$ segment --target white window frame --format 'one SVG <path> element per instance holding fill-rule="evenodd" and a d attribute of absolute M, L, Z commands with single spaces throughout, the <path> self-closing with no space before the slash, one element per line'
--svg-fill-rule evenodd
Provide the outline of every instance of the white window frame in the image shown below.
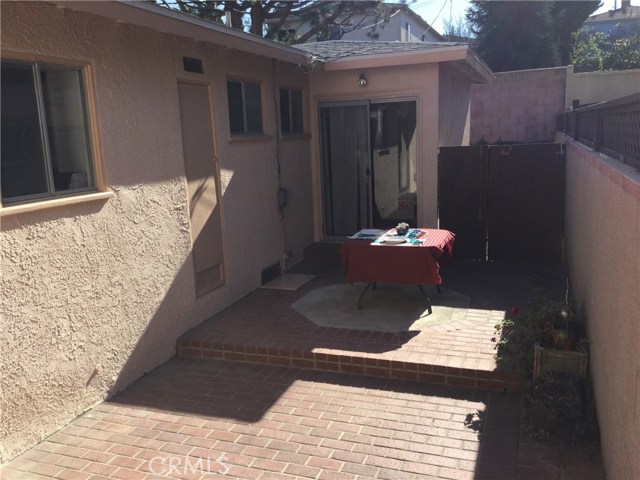
<path fill-rule="evenodd" d="M 302 135 L 305 133 L 304 114 L 305 110 L 304 105 L 304 90 L 301 88 L 281 86 L 279 88 L 279 96 L 281 96 L 283 90 L 288 91 L 289 100 L 288 103 L 288 112 L 285 113 L 288 114 L 290 129 L 285 131 L 282 127 L 282 116 L 285 112 L 280 111 L 280 132 L 282 136 Z M 300 110 L 302 125 L 299 131 L 293 129 L 293 110 L 292 97 L 291 93 L 294 91 L 300 93 L 301 101 L 301 112 Z M 279 102 L 279 106 L 281 107 L 281 102 Z"/>
<path fill-rule="evenodd" d="M 228 87 L 231 82 L 240 84 L 241 88 L 241 96 L 243 120 L 243 131 L 232 131 L 231 118 L 231 111 L 230 98 L 227 99 L 229 126 L 229 131 L 231 136 L 264 135 L 265 131 L 265 127 L 263 115 L 263 95 L 261 82 L 257 81 L 247 80 L 232 78 L 227 78 L 227 96 L 228 94 Z M 260 110 L 259 114 L 260 126 L 260 131 L 248 131 L 248 126 L 247 105 L 245 95 L 245 85 L 250 85 L 258 88 L 260 95 Z"/>

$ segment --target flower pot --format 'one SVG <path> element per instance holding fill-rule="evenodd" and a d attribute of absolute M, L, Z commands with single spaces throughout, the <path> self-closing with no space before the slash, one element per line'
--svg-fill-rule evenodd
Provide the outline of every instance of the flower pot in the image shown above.
<path fill-rule="evenodd" d="M 534 360 L 533 377 L 535 381 L 542 373 L 550 371 L 555 372 L 573 373 L 581 377 L 585 377 L 587 368 L 588 354 L 584 352 L 562 350 L 548 349 L 541 347 L 537 342 L 534 347 Z"/>

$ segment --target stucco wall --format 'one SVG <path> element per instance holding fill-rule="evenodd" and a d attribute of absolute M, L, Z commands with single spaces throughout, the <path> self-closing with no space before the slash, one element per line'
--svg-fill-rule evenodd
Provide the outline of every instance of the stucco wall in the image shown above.
<path fill-rule="evenodd" d="M 460 146 L 469 145 L 470 119 L 470 106 L 471 82 L 450 67 L 441 64 L 439 81 L 440 85 L 440 105 L 447 107 L 440 109 L 439 146 Z"/>
<path fill-rule="evenodd" d="M 575 74 L 573 70 L 573 66 L 568 66 L 567 71 L 565 103 L 565 109 L 571 109 L 574 100 L 579 100 L 580 105 L 595 103 L 620 98 L 640 92 L 640 70 L 614 71 L 593 72 L 579 73 Z"/>
<path fill-rule="evenodd" d="M 497 73 L 493 82 L 485 84 L 477 84 L 472 86 L 470 141 L 474 144 L 482 140 L 491 143 L 499 141 L 526 142 L 553 141 L 557 114 L 564 111 L 564 104 L 566 67 Z"/>
<path fill-rule="evenodd" d="M 385 99 L 394 98 L 417 99 L 417 129 L 419 136 L 417 147 L 418 189 L 419 194 L 418 221 L 420 225 L 433 227 L 437 226 L 437 161 L 439 106 L 439 69 L 437 63 L 429 64 L 373 68 L 364 70 L 314 71 L 310 78 L 311 120 L 311 132 L 314 137 L 312 142 L 313 188 L 315 231 L 316 240 L 323 239 L 321 177 L 318 133 L 318 103 L 326 101 L 344 101 L 360 99 Z M 356 85 L 360 73 L 365 73 L 368 84 L 364 87 Z"/>
<path fill-rule="evenodd" d="M 591 344 L 590 369 L 594 381 L 604 460 L 607 478 L 620 479 L 640 478 L 640 393 L 640 294 L 640 174 L 638 170 L 574 142 L 560 133 L 557 140 L 566 143 L 566 182 L 565 227 L 569 268 L 573 293 L 577 301 L 577 306 L 586 316 Z"/>
<path fill-rule="evenodd" d="M 84 410 L 172 356 L 179 335 L 259 286 L 261 269 L 283 259 L 285 246 L 299 253 L 312 241 L 309 177 L 293 179 L 309 172 L 308 139 L 279 150 L 283 184 L 291 185 L 292 192 L 284 227 L 295 222 L 297 232 L 285 241 L 276 201 L 278 184 L 272 60 L 42 4 L 26 2 L 2 2 L 2 50 L 90 62 L 94 77 L 98 129 L 107 186 L 116 193 L 112 199 L 2 217 L 0 352 L 0 463 L 50 434 Z M 226 285 L 196 300 L 190 249 L 191 243 L 180 130 L 177 88 L 178 78 L 211 84 L 221 176 Z M 226 83 L 227 74 L 262 81 L 265 137 L 255 140 L 229 141 Z M 205 75 L 183 72 L 182 56 L 203 58 Z M 301 84 L 306 81 L 300 72 L 289 70 L 278 74 Z"/>
<path fill-rule="evenodd" d="M 303 259 L 304 248 L 313 243 L 312 198 L 312 183 L 310 153 L 309 91 L 307 77 L 301 73 L 297 66 L 286 64 L 278 64 L 277 72 L 280 83 L 283 87 L 300 89 L 303 93 L 304 133 L 296 135 L 288 135 L 280 136 L 278 140 L 278 160 L 280 164 L 280 186 L 287 190 L 287 204 L 282 211 L 285 233 L 285 253 L 288 257 L 284 267 L 292 266 Z"/>

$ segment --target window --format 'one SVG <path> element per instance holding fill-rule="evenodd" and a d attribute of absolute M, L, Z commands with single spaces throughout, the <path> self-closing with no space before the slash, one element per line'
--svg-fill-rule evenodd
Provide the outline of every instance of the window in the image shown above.
<path fill-rule="evenodd" d="M 280 118 L 281 132 L 284 134 L 299 134 L 304 132 L 302 97 L 302 90 L 282 88 L 280 90 Z"/>
<path fill-rule="evenodd" d="M 75 193 L 95 190 L 91 144 L 87 118 L 82 70 L 77 68 L 39 63 L 3 61 L 1 65 L 1 155 L 0 159 L 1 195 L 3 204 L 28 201 Z"/>
<path fill-rule="evenodd" d="M 262 126 L 261 100 L 260 85 L 238 81 L 227 81 L 229 110 L 230 128 L 231 134 L 250 134 L 263 133 Z"/>

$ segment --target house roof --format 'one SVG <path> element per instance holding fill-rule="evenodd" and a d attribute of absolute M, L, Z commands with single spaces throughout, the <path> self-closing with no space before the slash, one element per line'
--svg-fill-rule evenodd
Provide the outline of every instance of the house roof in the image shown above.
<path fill-rule="evenodd" d="M 166 33 L 192 38 L 198 41 L 211 42 L 228 48 L 260 55 L 296 64 L 306 64 L 309 58 L 307 54 L 298 49 L 268 40 L 256 35 L 251 34 L 216 23 L 185 14 L 145 1 L 125 1 L 121 0 L 103 1 L 77 1 L 51 0 L 49 1 L 61 7 L 93 14 L 120 22 L 153 29 Z"/>
<path fill-rule="evenodd" d="M 295 45 L 294 47 L 312 54 L 316 59 L 324 62 L 328 62 L 352 56 L 391 54 L 405 52 L 420 52 L 464 45 L 466 44 L 455 42 L 402 42 L 396 41 L 392 42 L 376 41 L 358 41 L 334 40 L 333 41 L 313 42 Z"/>
<path fill-rule="evenodd" d="M 394 15 L 401 10 L 405 13 L 413 17 L 417 21 L 423 24 L 425 28 L 424 34 L 428 32 L 440 40 L 445 41 L 445 37 L 438 32 L 419 15 L 405 4 L 401 3 L 382 3 L 377 7 L 372 7 L 369 11 L 369 13 L 363 12 L 360 13 L 365 13 L 369 16 L 375 16 L 374 8 L 379 8 L 382 10 L 386 10 L 386 13 L 390 15 Z M 287 18 L 285 24 L 293 22 L 305 22 L 300 15 L 291 14 Z M 279 19 L 267 19 L 266 23 L 277 23 Z M 373 25 L 363 25 L 363 28 L 368 28 Z"/>
<path fill-rule="evenodd" d="M 447 40 L 418 14 L 414 11 L 407 5 L 402 3 L 382 3 L 381 6 L 384 7 L 388 7 L 390 10 L 394 8 L 401 10 L 410 15 L 419 22 L 423 23 L 426 28 L 425 33 L 428 31 L 436 37 L 443 41 Z"/>
<path fill-rule="evenodd" d="M 493 78 L 493 73 L 469 48 L 467 44 L 451 42 L 411 43 L 404 42 L 344 41 L 315 42 L 293 46 L 289 46 L 271 41 L 264 38 L 162 7 L 149 2 L 116 0 L 106 1 L 84 1 L 50 0 L 50 2 L 61 7 L 97 15 L 120 22 L 154 29 L 158 31 L 212 43 L 226 47 L 304 66 L 311 61 L 321 61 L 327 64 L 324 70 L 334 70 L 371 67 L 394 66 L 423 63 L 448 62 L 476 80 L 484 82 Z"/>
<path fill-rule="evenodd" d="M 640 6 L 629 6 L 622 8 L 591 16 L 583 23 L 588 24 L 607 22 L 634 21 L 640 21 Z"/>
<path fill-rule="evenodd" d="M 313 42 L 296 45 L 294 47 L 311 54 L 314 61 L 323 62 L 325 70 L 344 70 L 381 67 L 385 67 L 442 62 L 447 62 L 456 69 L 468 76 L 474 81 L 484 82 L 492 80 L 494 76 L 490 68 L 469 48 L 469 44 L 454 42 L 424 42 L 419 43 L 397 42 L 363 41 L 351 41 L 335 40 L 337 41 Z"/>

